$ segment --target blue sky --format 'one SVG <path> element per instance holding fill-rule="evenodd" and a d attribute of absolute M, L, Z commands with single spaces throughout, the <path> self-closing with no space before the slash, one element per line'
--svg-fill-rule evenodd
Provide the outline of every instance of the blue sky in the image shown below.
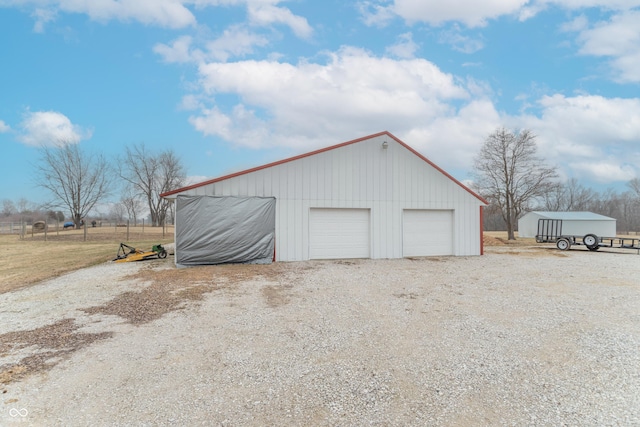
<path fill-rule="evenodd" d="M 0 199 L 48 200 L 33 178 L 39 147 L 64 139 L 113 159 L 129 145 L 143 143 L 150 148 L 175 150 L 185 164 L 191 183 L 386 130 L 390 131 L 461 181 L 469 180 L 473 159 L 487 135 L 500 126 L 532 129 L 537 136 L 539 154 L 558 167 L 563 179 L 576 178 L 588 188 L 625 190 L 625 182 L 640 176 L 640 0 L 449 0 L 287 1 L 261 0 L 0 0 Z M 121 197 L 118 188 L 114 188 L 113 201 Z"/>

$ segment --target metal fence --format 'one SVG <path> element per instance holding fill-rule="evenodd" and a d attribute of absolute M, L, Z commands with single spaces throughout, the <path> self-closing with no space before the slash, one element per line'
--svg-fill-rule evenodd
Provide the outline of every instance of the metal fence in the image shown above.
<path fill-rule="evenodd" d="M 44 238 L 45 241 L 49 238 L 64 236 L 74 237 L 81 240 L 91 240 L 93 236 L 101 236 L 102 238 L 110 236 L 122 238 L 126 241 L 130 236 L 134 235 L 139 237 L 147 234 L 156 236 L 161 234 L 163 238 L 172 236 L 174 232 L 174 225 L 165 225 L 153 227 L 143 222 L 136 224 L 116 222 L 100 221 L 84 223 L 82 227 L 78 228 L 72 227 L 65 228 L 63 222 L 49 222 L 45 225 L 42 221 L 32 224 L 25 222 L 0 222 L 0 234 L 5 235 L 17 235 L 20 239 L 31 238 Z"/>

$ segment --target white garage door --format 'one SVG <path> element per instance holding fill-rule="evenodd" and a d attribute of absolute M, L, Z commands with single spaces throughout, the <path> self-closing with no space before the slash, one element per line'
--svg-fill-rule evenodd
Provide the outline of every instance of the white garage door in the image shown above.
<path fill-rule="evenodd" d="M 310 208 L 309 227 L 310 259 L 370 258 L 370 213 L 368 209 L 336 209 Z"/>
<path fill-rule="evenodd" d="M 426 256 L 453 255 L 453 211 L 449 210 L 403 210 L 403 257 L 416 256 Z"/>

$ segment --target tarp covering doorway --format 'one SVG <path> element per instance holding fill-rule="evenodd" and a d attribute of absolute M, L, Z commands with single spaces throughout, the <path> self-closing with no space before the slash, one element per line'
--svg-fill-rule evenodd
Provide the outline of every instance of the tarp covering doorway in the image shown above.
<path fill-rule="evenodd" d="M 275 244 L 275 209 L 276 199 L 272 197 L 228 197 L 206 196 L 187 196 L 179 195 L 176 200 L 176 265 L 181 266 L 229 263 L 268 263 L 273 260 Z"/>

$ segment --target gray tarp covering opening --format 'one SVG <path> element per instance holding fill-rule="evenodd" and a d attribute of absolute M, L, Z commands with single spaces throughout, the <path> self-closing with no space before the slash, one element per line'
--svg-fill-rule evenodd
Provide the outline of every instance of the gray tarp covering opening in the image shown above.
<path fill-rule="evenodd" d="M 275 237 L 275 198 L 253 197 L 179 196 L 176 201 L 176 264 L 180 266 L 229 263 L 270 263 L 274 257 Z"/>

